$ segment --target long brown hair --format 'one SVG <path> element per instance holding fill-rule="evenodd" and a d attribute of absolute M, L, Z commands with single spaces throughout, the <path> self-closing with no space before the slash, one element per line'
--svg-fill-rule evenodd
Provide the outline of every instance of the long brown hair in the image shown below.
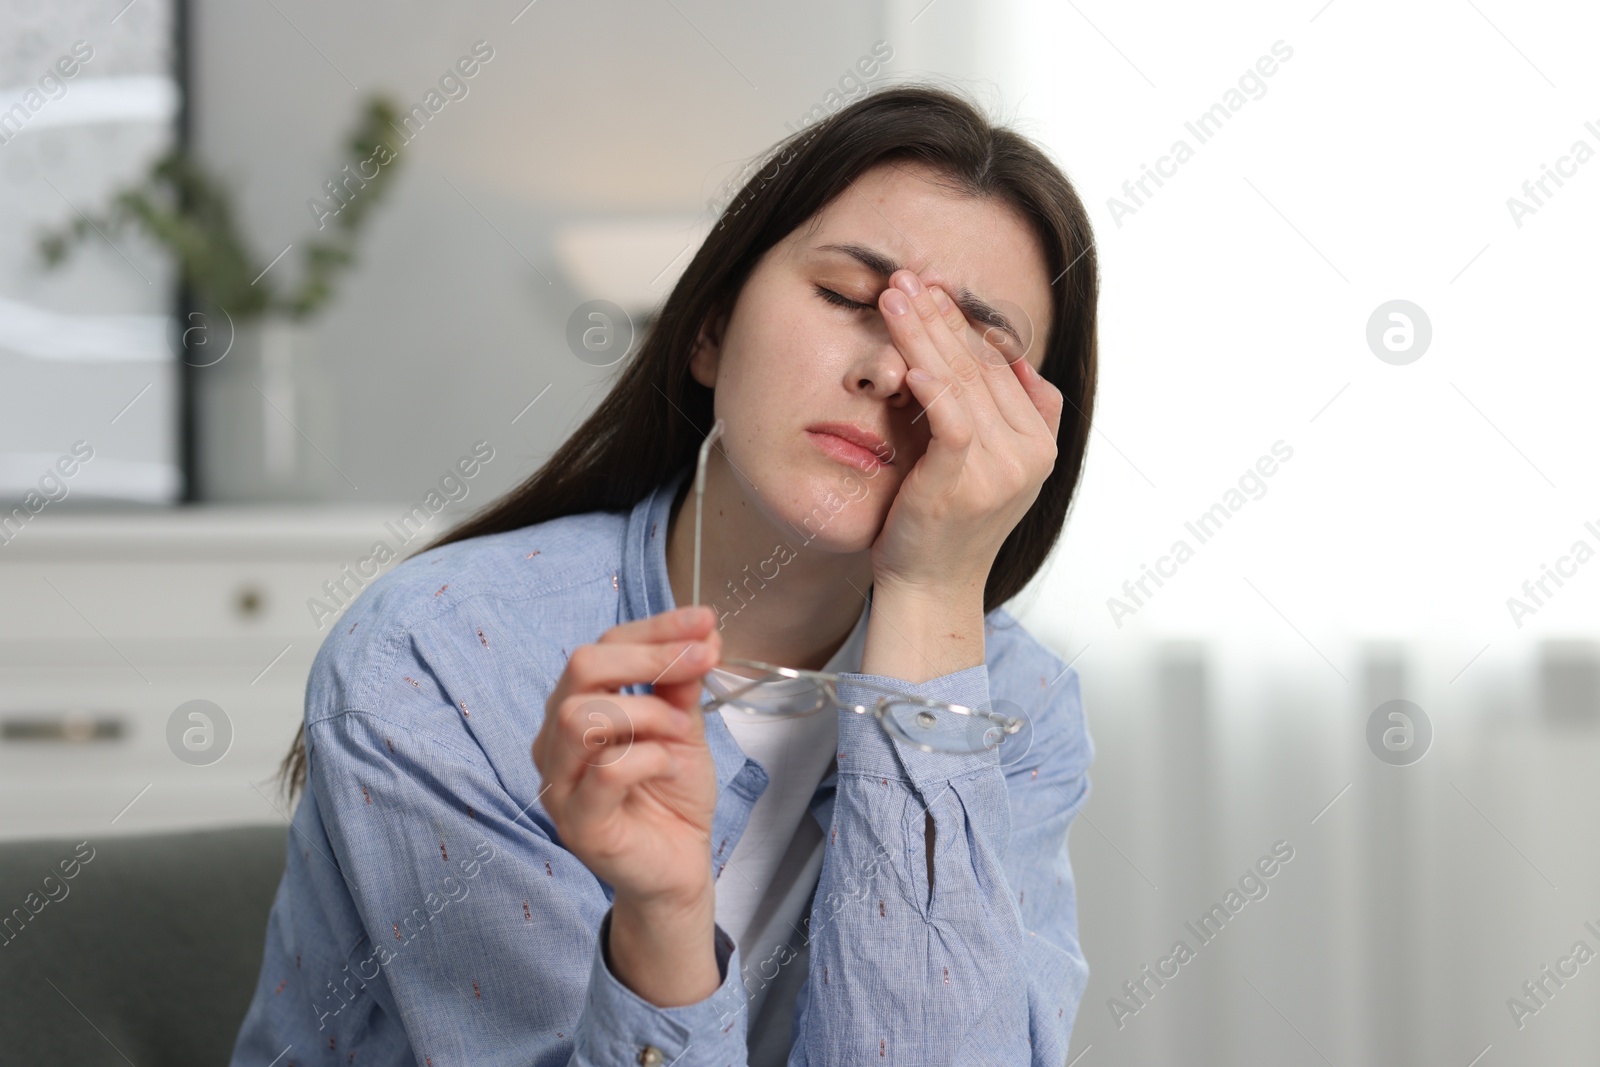
<path fill-rule="evenodd" d="M 712 392 L 689 374 L 689 361 L 700 331 L 731 311 L 745 281 L 765 252 L 832 202 L 856 178 L 881 162 L 910 161 L 930 165 L 957 194 L 990 199 L 1018 209 L 1039 237 L 1050 280 L 1053 317 L 1039 373 L 1063 392 L 1066 403 L 1057 438 L 1057 462 L 1033 505 L 1003 543 L 985 583 L 984 614 L 1015 597 L 1037 573 L 1062 531 L 1082 468 L 1092 414 L 1097 374 L 1098 260 L 1087 212 L 1068 179 L 1040 149 L 1019 133 L 992 124 L 974 103 L 941 87 L 903 84 L 881 89 L 780 141 L 728 206 L 670 293 L 638 350 L 603 401 L 573 435 L 522 484 L 419 551 L 590 511 L 626 511 L 693 460 L 713 420 Z M 305 784 L 307 757 L 303 724 L 278 774 L 291 799 Z"/>

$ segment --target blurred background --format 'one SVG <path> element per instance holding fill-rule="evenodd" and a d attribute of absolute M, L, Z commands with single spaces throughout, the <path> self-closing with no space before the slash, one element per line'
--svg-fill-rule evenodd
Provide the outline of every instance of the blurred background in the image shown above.
<path fill-rule="evenodd" d="M 276 833 L 260 911 L 241 918 L 243 996 L 252 988 L 289 810 L 270 779 L 295 733 L 310 662 L 377 541 L 404 557 L 533 472 L 604 395 L 622 363 L 568 342 L 589 301 L 608 301 L 641 329 L 767 148 L 879 85 L 926 79 L 961 91 L 1048 149 L 1091 210 L 1102 274 L 1101 385 L 1086 473 L 1060 548 L 1012 612 L 1078 671 L 1098 759 L 1071 844 L 1090 979 L 1072 1039 L 1074 1064 L 1546 1064 L 1592 1062 L 1600 1045 L 1600 973 L 1575 946 L 1600 952 L 1600 490 L 1594 322 L 1600 206 L 1600 83 L 1591 54 L 1600 19 L 1592 5 L 1548 3 L 1058 4 L 1035 0 L 876 0 L 796 6 L 718 2 L 223 3 L 218 0 L 0 0 L 0 698 L 0 849 L 11 849 L 0 913 L 17 914 L 61 843 L 257 826 Z M 141 1045 L 82 961 L 48 959 L 63 1042 L 92 1058 Z M 1209 941 L 1190 931 L 1274 846 L 1293 857 Z M 0 973 L 66 916 L 70 899 L 7 925 Z M 1181 938 L 1195 954 L 1159 986 L 1153 972 Z M 470 480 L 448 477 L 467 455 L 489 457 Z M 375 144 L 399 129 L 405 146 L 385 161 Z"/>

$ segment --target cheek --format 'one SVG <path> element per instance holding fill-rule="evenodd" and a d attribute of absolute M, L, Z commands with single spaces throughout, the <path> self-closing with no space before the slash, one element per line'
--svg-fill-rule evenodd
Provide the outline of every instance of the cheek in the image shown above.
<path fill-rule="evenodd" d="M 763 316 L 758 321 L 744 323 L 736 333 L 730 333 L 719 372 L 719 389 L 725 382 L 751 397 L 787 388 L 804 378 L 808 360 L 805 354 L 808 346 L 800 325 L 791 317 L 780 313 Z"/>

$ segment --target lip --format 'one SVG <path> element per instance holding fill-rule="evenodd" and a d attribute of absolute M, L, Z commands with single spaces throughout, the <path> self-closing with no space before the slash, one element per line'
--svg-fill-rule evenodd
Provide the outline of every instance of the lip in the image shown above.
<path fill-rule="evenodd" d="M 834 457 L 866 470 L 876 466 L 893 465 L 894 452 L 879 435 L 854 424 L 838 422 L 824 422 L 806 426 L 806 432 L 817 445 Z"/>

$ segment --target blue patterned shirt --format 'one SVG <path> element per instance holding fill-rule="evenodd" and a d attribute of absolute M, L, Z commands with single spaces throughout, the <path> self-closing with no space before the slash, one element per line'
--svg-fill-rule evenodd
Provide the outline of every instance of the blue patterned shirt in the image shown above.
<path fill-rule="evenodd" d="M 426 1067 L 723 1066 L 748 1064 L 748 998 L 763 982 L 798 979 L 786 1065 L 1063 1065 L 1088 969 L 1079 945 L 1067 830 L 1087 795 L 1092 752 L 1076 674 L 999 608 L 985 618 L 985 663 L 918 684 L 874 674 L 844 674 L 840 702 L 872 705 L 881 694 L 849 683 L 863 679 L 939 700 L 1025 713 L 1030 725 L 998 748 L 976 755 L 923 752 L 887 736 L 872 717 L 839 709 L 837 757 L 809 808 L 828 841 L 804 929 L 772 959 L 746 962 L 719 924 L 714 941 L 722 986 L 702 1002 L 663 1009 L 621 985 L 601 952 L 614 891 L 565 848 L 538 798 L 542 783 L 529 749 L 570 652 L 615 625 L 675 608 L 664 555 L 671 505 L 689 467 L 626 512 L 589 512 L 443 546 L 408 559 L 364 589 L 318 651 L 306 691 L 307 788 L 292 818 L 284 873 L 270 914 L 259 981 L 230 1062 L 237 1067 L 414 1063 Z M 744 755 L 720 715 L 707 715 L 705 731 L 719 787 L 712 832 L 714 873 L 719 876 L 769 778 L 760 763 Z M 930 895 L 923 813 L 935 819 L 934 876 Z"/>

